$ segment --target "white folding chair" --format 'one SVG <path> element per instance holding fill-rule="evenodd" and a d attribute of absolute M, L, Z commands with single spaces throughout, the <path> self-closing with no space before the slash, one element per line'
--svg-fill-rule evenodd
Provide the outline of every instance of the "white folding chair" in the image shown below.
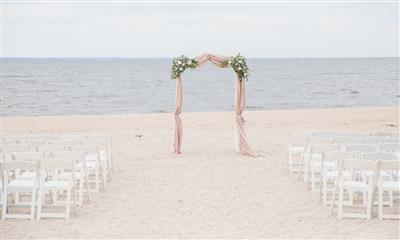
<path fill-rule="evenodd" d="M 84 138 L 87 140 L 98 140 L 107 141 L 108 149 L 108 158 L 107 158 L 109 163 L 108 164 L 112 172 L 113 168 L 113 164 L 112 149 L 112 135 L 88 135 Z"/>
<path fill-rule="evenodd" d="M 76 211 L 76 195 L 74 185 L 75 187 L 75 167 L 76 163 L 73 158 L 66 158 L 58 159 L 54 158 L 52 159 L 45 159 L 40 161 L 40 180 L 38 208 L 37 219 L 46 218 L 65 218 L 65 220 L 69 220 L 70 216 L 71 200 L 72 195 L 74 211 Z M 46 191 L 66 192 L 65 205 L 65 212 L 61 213 L 49 212 L 45 212 L 43 208 L 44 206 L 49 207 L 53 207 L 46 204 Z M 71 172 L 70 177 L 66 179 L 58 179 L 56 174 L 52 176 L 47 173 L 51 172 L 55 172 L 60 171 Z M 60 204 L 60 201 L 56 202 Z"/>
<path fill-rule="evenodd" d="M 370 220 L 372 216 L 372 205 L 373 197 L 375 190 L 376 179 L 377 173 L 377 161 L 373 161 L 362 159 L 345 159 L 340 162 L 339 173 L 337 178 L 335 182 L 335 188 L 331 203 L 331 213 L 333 213 L 333 209 L 336 201 L 336 197 L 337 189 L 339 189 L 338 212 L 338 218 L 341 219 L 345 217 L 352 218 L 364 218 Z M 364 193 L 362 195 L 362 200 L 363 204 L 361 205 L 352 204 L 352 205 L 348 207 L 356 208 L 360 208 L 365 210 L 361 213 L 345 212 L 344 206 L 344 202 L 345 194 L 349 195 L 358 192 Z M 364 179 L 357 177 L 353 177 L 351 180 L 344 176 L 346 171 L 354 172 L 355 171 L 370 171 L 374 172 L 373 177 L 370 181 L 364 181 Z"/>
<path fill-rule="evenodd" d="M 333 194 L 335 181 L 338 175 L 339 165 L 340 161 L 347 159 L 354 159 L 357 153 L 353 152 L 333 151 L 331 152 L 325 152 L 322 154 L 322 158 L 321 180 L 322 184 L 320 184 L 320 198 L 322 198 L 323 204 L 326 205 L 330 204 L 329 193 Z M 349 172 L 344 172 L 344 176 L 349 178 L 353 175 Z"/>
<path fill-rule="evenodd" d="M 317 190 L 316 185 L 317 183 L 321 184 L 319 174 L 321 174 L 322 162 L 322 155 L 327 152 L 339 151 L 340 149 L 340 145 L 332 143 L 315 143 L 317 144 L 312 144 L 310 148 L 310 163 L 309 163 L 311 175 L 310 179 L 312 192 L 316 192 Z M 330 164 L 330 162 L 326 162 L 326 164 Z"/>
<path fill-rule="evenodd" d="M 89 190 L 92 192 L 99 192 L 100 186 L 100 184 L 102 184 L 104 189 L 106 185 L 106 176 L 103 169 L 104 167 L 100 158 L 100 155 L 99 150 L 97 145 L 80 145 L 78 146 L 73 146 L 69 148 L 70 151 L 74 151 L 83 152 L 85 156 L 84 159 L 85 162 L 88 170 L 89 184 Z M 93 183 L 95 184 L 94 189 L 90 186 L 92 182 Z"/>
<path fill-rule="evenodd" d="M 309 180 L 310 164 L 311 158 L 310 149 L 313 144 L 332 143 L 332 138 L 330 137 L 317 137 L 311 136 L 313 137 L 308 137 L 306 142 L 304 151 L 303 156 L 300 163 L 298 174 L 298 180 L 300 177 L 302 172 L 304 173 L 304 182 L 308 182 Z M 304 171 L 301 170 L 303 170 L 304 167 Z"/>
<path fill-rule="evenodd" d="M 86 192 L 88 200 L 90 200 L 89 182 L 87 169 L 86 162 L 84 159 L 84 153 L 75 151 L 61 151 L 59 152 L 53 152 L 50 154 L 50 158 L 61 159 L 70 159 L 76 161 L 75 172 L 75 177 L 77 186 L 73 186 L 77 189 L 78 195 L 78 206 L 82 208 L 84 195 L 83 190 L 86 185 Z M 68 172 L 62 171 L 57 174 L 57 179 L 67 179 L 71 178 L 72 172 L 68 171 Z"/>
<path fill-rule="evenodd" d="M 82 145 L 88 145 L 97 146 L 98 150 L 98 156 L 100 160 L 102 169 L 102 173 L 105 177 L 106 180 L 111 179 L 110 172 L 111 168 L 111 164 L 109 150 L 109 141 L 106 139 L 98 139 L 90 138 L 92 139 L 84 140 L 82 141 Z M 95 154 L 92 154 L 91 159 L 95 158 Z"/>
<path fill-rule="evenodd" d="M 377 185 L 378 191 L 378 212 L 380 220 L 385 219 L 400 219 L 400 212 L 394 213 L 384 213 L 384 192 L 388 192 L 389 202 L 391 197 L 393 197 L 393 192 L 400 192 L 400 179 L 395 176 L 386 180 L 384 175 L 384 177 L 379 176 Z M 380 161 L 379 168 L 380 172 L 384 171 L 388 171 L 398 174 L 400 171 L 400 160 L 384 160 Z M 391 210 L 396 210 L 395 208 Z"/>
<path fill-rule="evenodd" d="M 304 153 L 307 140 L 308 137 L 311 137 L 311 132 L 294 132 L 289 135 L 288 146 L 288 157 L 287 155 L 288 160 L 288 164 L 289 172 L 293 173 L 298 171 L 297 167 L 295 170 L 295 165 L 296 167 L 297 165 L 300 170 L 299 163 L 294 163 L 294 159 L 298 155 L 300 162 L 303 156 L 301 155 Z"/>
<path fill-rule="evenodd" d="M 27 218 L 33 220 L 35 215 L 36 195 L 38 188 L 38 179 L 34 178 L 30 180 L 11 179 L 11 172 L 16 170 L 27 171 L 32 171 L 37 172 L 38 170 L 37 163 L 29 161 L 30 162 L 22 162 L 12 161 L 10 162 L 3 162 L 2 166 L 5 174 L 4 179 L 4 183 L 3 190 L 4 188 L 3 199 L 3 204 L 2 219 L 11 218 Z M 14 193 L 29 193 L 31 197 L 30 205 L 30 214 L 13 213 L 9 213 L 10 207 L 19 207 L 17 204 L 11 205 L 11 201 L 8 201 L 8 195 Z M 20 202 L 21 207 L 27 206 Z"/>

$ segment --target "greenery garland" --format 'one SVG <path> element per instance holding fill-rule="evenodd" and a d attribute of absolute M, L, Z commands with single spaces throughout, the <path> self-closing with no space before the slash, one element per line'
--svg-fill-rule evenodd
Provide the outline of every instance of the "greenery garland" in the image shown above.
<path fill-rule="evenodd" d="M 227 67 L 231 67 L 240 78 L 248 79 L 249 71 L 249 69 L 246 62 L 246 60 L 240 53 L 235 56 L 229 57 L 223 60 L 221 67 L 225 68 Z M 176 79 L 187 69 L 194 69 L 198 66 L 198 62 L 193 58 L 192 59 L 185 56 L 186 55 L 181 55 L 181 56 L 174 58 L 173 61 L 171 68 L 171 79 Z"/>
<path fill-rule="evenodd" d="M 232 67 L 236 74 L 241 78 L 248 79 L 249 71 L 249 69 L 247 65 L 246 60 L 239 52 L 236 56 L 226 58 L 222 63 L 221 67 Z"/>
<path fill-rule="evenodd" d="M 180 56 L 173 59 L 173 63 L 171 69 L 171 79 L 175 79 L 179 77 L 186 69 L 195 69 L 198 65 L 197 61 L 195 59 L 191 59 L 183 55 Z"/>

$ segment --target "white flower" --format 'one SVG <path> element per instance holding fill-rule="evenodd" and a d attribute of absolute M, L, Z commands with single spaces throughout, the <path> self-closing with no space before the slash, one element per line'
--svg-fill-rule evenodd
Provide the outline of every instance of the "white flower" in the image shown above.
<path fill-rule="evenodd" d="M 178 65 L 181 65 L 183 63 L 180 61 L 178 61 Z"/>
<path fill-rule="evenodd" d="M 237 61 L 240 63 L 242 63 L 242 60 Z"/>
<path fill-rule="evenodd" d="M 181 67 L 178 69 L 181 71 L 184 69 Z"/>
<path fill-rule="evenodd" d="M 229 59 L 228 64 L 229 67 L 231 65 L 231 61 Z"/>
<path fill-rule="evenodd" d="M 191 63 L 193 62 L 189 60 L 187 63 L 189 65 L 193 64 Z"/>
<path fill-rule="evenodd" d="M 243 68 L 239 67 L 238 66 L 238 70 L 241 70 Z"/>

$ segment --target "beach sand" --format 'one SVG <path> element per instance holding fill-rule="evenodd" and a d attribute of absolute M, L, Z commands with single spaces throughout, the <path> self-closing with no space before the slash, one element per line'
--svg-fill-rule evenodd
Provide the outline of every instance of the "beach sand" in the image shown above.
<path fill-rule="evenodd" d="M 3 135 L 38 133 L 75 133 L 80 134 L 109 133 L 113 135 L 114 172 L 106 190 L 99 193 L 72 217 L 70 221 L 50 219 L 37 221 L 21 220 L 7 220 L 1 222 L 1 239 L 22 238 L 363 238 L 399 238 L 399 221 L 391 220 L 380 221 L 375 217 L 370 221 L 354 219 L 338 220 L 336 216 L 330 216 L 328 207 L 320 204 L 318 194 L 309 192 L 305 184 L 287 170 L 286 150 L 288 133 L 295 130 L 329 130 L 358 132 L 369 131 L 398 132 L 399 107 L 374 107 L 370 108 L 354 108 L 306 110 L 252 111 L 245 112 L 246 124 L 249 141 L 260 156 L 254 159 L 233 152 L 233 112 L 182 113 L 184 127 L 183 140 L 183 155 L 172 155 L 172 135 L 173 117 L 171 113 L 90 116 L 18 117 L 3 117 Z"/>

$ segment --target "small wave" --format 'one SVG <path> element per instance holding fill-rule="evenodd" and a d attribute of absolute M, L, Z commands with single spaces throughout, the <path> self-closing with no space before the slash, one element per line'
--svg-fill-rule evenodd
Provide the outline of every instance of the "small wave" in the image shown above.
<path fill-rule="evenodd" d="M 9 75 L 5 74 L 7 75 L 2 75 L 2 77 L 7 78 L 29 78 L 34 76 L 32 75 L 21 75 L 7 74 Z"/>
<path fill-rule="evenodd" d="M 259 109 L 263 107 L 260 106 L 246 106 L 247 109 Z"/>

